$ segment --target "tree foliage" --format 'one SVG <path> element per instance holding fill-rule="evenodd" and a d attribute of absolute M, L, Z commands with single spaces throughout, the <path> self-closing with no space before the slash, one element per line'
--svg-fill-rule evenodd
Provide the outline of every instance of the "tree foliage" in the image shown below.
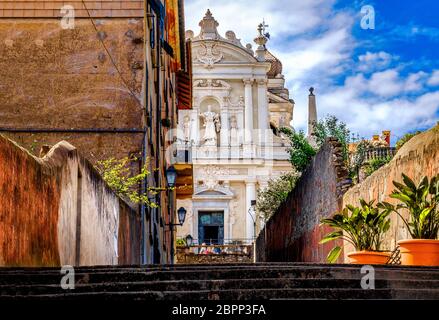
<path fill-rule="evenodd" d="M 397 141 L 395 145 L 396 149 L 398 150 L 406 143 L 415 136 L 421 133 L 421 131 L 417 131 L 413 133 L 408 133 L 406 134 Z"/>
<path fill-rule="evenodd" d="M 279 207 L 287 198 L 289 194 L 294 188 L 299 175 L 296 171 L 292 171 L 282 175 L 278 178 L 272 179 L 268 182 L 268 186 L 264 189 L 259 191 L 256 204 L 256 209 L 260 216 L 266 221 L 274 214 Z"/>
<path fill-rule="evenodd" d="M 289 128 L 281 128 L 281 132 L 289 138 L 290 142 L 290 147 L 288 150 L 290 157 L 290 162 L 298 172 L 303 172 L 309 164 L 312 159 L 312 157 L 316 154 L 316 150 L 311 146 L 306 137 L 303 131 L 297 132 Z"/>
<path fill-rule="evenodd" d="M 332 115 L 329 115 L 324 119 L 314 123 L 313 126 L 314 130 L 313 135 L 315 137 L 316 143 L 319 148 L 324 144 L 327 138 L 332 137 L 336 137 L 342 145 L 343 151 L 343 158 L 348 164 L 349 153 L 348 149 L 348 145 L 350 142 L 350 131 L 345 123 L 341 121 L 336 117 Z"/>
<path fill-rule="evenodd" d="M 158 206 L 148 198 L 153 195 L 162 190 L 166 190 L 167 189 L 150 187 L 142 191 L 141 184 L 149 176 L 150 172 L 147 168 L 148 166 L 148 162 L 145 163 L 138 174 L 133 174 L 133 168 L 135 164 L 137 164 L 139 159 L 136 156 L 126 157 L 119 159 L 112 158 L 98 162 L 96 167 L 104 180 L 113 191 L 120 197 L 127 199 L 136 204 L 144 204 L 154 208 Z"/>

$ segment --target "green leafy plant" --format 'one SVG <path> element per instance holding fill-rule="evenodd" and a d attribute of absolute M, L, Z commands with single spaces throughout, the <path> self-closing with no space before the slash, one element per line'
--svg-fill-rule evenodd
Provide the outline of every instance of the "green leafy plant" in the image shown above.
<path fill-rule="evenodd" d="M 396 188 L 389 197 L 399 200 L 402 203 L 395 206 L 386 202 L 381 203 L 381 207 L 392 211 L 398 214 L 407 227 L 410 234 L 413 239 L 438 239 L 439 223 L 439 175 L 434 177 L 429 181 L 428 177 L 424 177 L 417 186 L 407 175 L 402 174 L 403 184 L 393 181 L 393 183 Z M 400 213 L 400 209 L 407 209 L 409 212 L 409 219 L 405 219 Z"/>
<path fill-rule="evenodd" d="M 185 246 L 183 247 L 187 246 L 186 241 L 186 240 L 181 238 L 176 240 L 176 245 L 179 246 Z"/>
<path fill-rule="evenodd" d="M 262 219 L 263 218 L 265 222 L 274 214 L 279 207 L 287 198 L 289 194 L 294 188 L 298 178 L 299 174 L 295 171 L 290 172 L 286 173 L 275 179 L 268 180 L 268 186 L 264 189 L 259 191 L 256 203 L 256 209 Z"/>
<path fill-rule="evenodd" d="M 311 146 L 306 137 L 303 131 L 297 132 L 289 128 L 284 127 L 279 130 L 288 137 L 290 141 L 290 147 L 288 150 L 290 157 L 290 162 L 298 172 L 303 172 L 307 167 L 311 161 L 313 156 L 316 154 L 316 150 Z"/>
<path fill-rule="evenodd" d="M 369 176 L 374 172 L 383 166 L 388 163 L 392 160 L 392 157 L 391 156 L 388 156 L 380 158 L 375 158 L 371 160 L 365 165 L 364 170 L 366 176 Z"/>
<path fill-rule="evenodd" d="M 347 205 L 341 212 L 328 219 L 322 219 L 320 223 L 334 228 L 337 230 L 327 234 L 320 242 L 322 244 L 339 239 L 345 240 L 353 245 L 357 251 L 380 251 L 384 234 L 390 229 L 390 220 L 388 217 L 391 212 L 390 208 L 383 208 L 378 206 L 374 206 L 374 201 L 367 202 L 363 199 L 360 199 L 360 207 L 355 207 L 351 205 Z M 329 253 L 326 260 L 331 263 L 336 262 L 342 250 L 340 246 L 335 246 Z"/>

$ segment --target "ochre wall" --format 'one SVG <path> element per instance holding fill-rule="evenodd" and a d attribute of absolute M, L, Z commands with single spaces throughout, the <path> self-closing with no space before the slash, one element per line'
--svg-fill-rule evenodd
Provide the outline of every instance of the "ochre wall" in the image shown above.
<path fill-rule="evenodd" d="M 124 264 L 138 264 L 140 255 L 140 226 L 138 213 L 112 192 L 89 162 L 79 155 L 75 147 L 65 142 L 61 142 L 52 148 L 44 158 L 36 158 L 12 142 L 0 136 L 0 265 L 13 266 L 105 265 Z"/>
<path fill-rule="evenodd" d="M 427 131 L 416 136 L 407 142 L 397 153 L 390 163 L 375 172 L 365 180 L 352 188 L 343 196 L 343 205 L 351 204 L 355 206 L 359 206 L 359 199 L 362 198 L 368 201 L 372 200 L 379 201 L 385 201 L 396 204 L 398 201 L 388 197 L 394 189 L 393 181 L 402 182 L 402 173 L 404 173 L 417 183 L 425 176 L 432 177 L 439 174 L 439 124 L 437 126 Z M 391 228 L 386 236 L 383 249 L 393 250 L 398 240 L 410 238 L 407 230 L 403 222 L 395 214 L 391 216 Z M 353 249 L 351 246 L 345 245 L 345 254 Z M 401 212 L 406 218 L 408 217 L 408 212 Z"/>
<path fill-rule="evenodd" d="M 306 262 L 325 262 L 327 254 L 332 248 L 333 244 L 320 245 L 319 242 L 329 228 L 320 227 L 320 219 L 331 216 L 341 209 L 342 196 L 349 184 L 348 173 L 343 163 L 340 145 L 337 141 L 330 139 L 321 149 L 314 158 L 299 180 L 295 188 L 274 215 L 268 221 L 265 228 L 261 231 L 256 243 L 256 261 L 283 261 Z"/>
<path fill-rule="evenodd" d="M 143 19 L 129 18 L 96 19 L 97 33 L 89 19 L 75 19 L 75 29 L 62 30 L 58 19 L 0 19 L 0 115 L 0 128 L 66 129 L 77 128 L 114 129 L 143 128 L 143 110 L 138 100 L 142 101 L 143 65 L 143 42 L 137 43 L 134 39 L 143 38 Z M 54 145 L 57 141 L 65 140 L 76 146 L 80 152 L 93 162 L 111 157 L 121 158 L 132 152 L 141 152 L 143 133 L 103 134 L 75 133 L 15 133 L 7 135 L 33 153 L 37 153 L 43 144 Z M 122 76 L 119 75 L 100 40 L 104 42 Z M 137 101 L 131 94 L 127 87 L 138 97 Z"/>

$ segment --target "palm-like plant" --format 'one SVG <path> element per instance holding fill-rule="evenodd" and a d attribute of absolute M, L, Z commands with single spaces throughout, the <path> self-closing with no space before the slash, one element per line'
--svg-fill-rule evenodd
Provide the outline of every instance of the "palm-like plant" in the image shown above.
<path fill-rule="evenodd" d="M 393 181 L 393 183 L 396 188 L 389 197 L 400 200 L 403 203 L 395 206 L 386 202 L 380 203 L 380 207 L 396 212 L 401 218 L 407 227 L 413 239 L 437 239 L 439 228 L 439 174 L 430 180 L 425 176 L 417 186 L 407 175 L 402 174 L 404 184 Z M 410 212 L 410 217 L 407 221 L 398 211 L 403 208 Z"/>
<path fill-rule="evenodd" d="M 319 242 L 322 244 L 339 239 L 343 239 L 352 244 L 357 251 L 380 251 L 384 233 L 390 228 L 390 220 L 388 217 L 391 212 L 390 208 L 380 207 L 374 207 L 374 201 L 367 202 L 363 199 L 360 199 L 360 207 L 355 207 L 351 205 L 347 205 L 342 211 L 331 218 L 321 220 L 322 224 L 332 227 L 338 230 L 329 233 Z M 327 257 L 328 262 L 333 263 L 337 260 L 341 252 L 341 247 L 335 246 L 329 253 Z"/>

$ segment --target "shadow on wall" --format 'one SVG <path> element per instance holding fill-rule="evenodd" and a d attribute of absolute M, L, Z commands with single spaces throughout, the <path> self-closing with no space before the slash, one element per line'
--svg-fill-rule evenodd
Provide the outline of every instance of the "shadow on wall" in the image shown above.
<path fill-rule="evenodd" d="M 42 158 L 35 157 L 12 141 L 0 136 L 0 266 L 38 266 L 140 264 L 140 219 L 137 211 L 113 193 L 90 163 L 77 152 L 76 148 L 64 141 L 57 144 Z"/>
<path fill-rule="evenodd" d="M 342 208 L 342 197 L 351 184 L 348 178 L 348 171 L 343 160 L 341 144 L 335 138 L 329 138 L 314 158 L 297 183 L 295 188 L 290 194 L 287 199 L 270 219 L 258 237 L 256 243 L 256 260 L 260 262 L 268 261 L 291 262 L 325 262 L 327 255 L 332 248 L 332 244 L 322 245 L 318 243 L 328 231 L 328 227 L 320 227 L 320 220 L 331 216 Z"/>

